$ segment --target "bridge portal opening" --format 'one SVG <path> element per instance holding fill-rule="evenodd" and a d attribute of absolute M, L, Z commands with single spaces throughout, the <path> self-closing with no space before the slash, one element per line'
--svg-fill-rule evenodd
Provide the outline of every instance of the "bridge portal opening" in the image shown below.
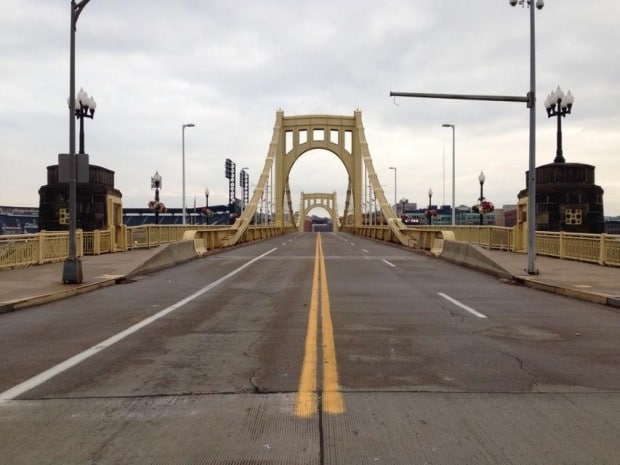
<path fill-rule="evenodd" d="M 303 221 L 303 232 L 331 232 L 335 231 L 332 218 L 330 212 L 320 207 L 315 207 L 306 213 L 306 217 Z"/>
<path fill-rule="evenodd" d="M 295 209 L 297 209 L 297 203 L 302 192 L 327 192 L 331 193 L 336 192 L 338 203 L 338 214 L 342 216 L 349 181 L 346 169 L 343 164 L 336 155 L 329 151 L 324 149 L 313 149 L 302 154 L 292 167 L 289 176 L 289 185 Z"/>

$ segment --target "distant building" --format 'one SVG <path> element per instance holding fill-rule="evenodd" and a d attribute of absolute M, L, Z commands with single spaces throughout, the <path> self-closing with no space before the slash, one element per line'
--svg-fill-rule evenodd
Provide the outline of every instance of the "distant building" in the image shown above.
<path fill-rule="evenodd" d="M 23 234 L 30 234 L 38 232 L 38 208 L 6 206 L 0 206 L 0 235 Z"/>

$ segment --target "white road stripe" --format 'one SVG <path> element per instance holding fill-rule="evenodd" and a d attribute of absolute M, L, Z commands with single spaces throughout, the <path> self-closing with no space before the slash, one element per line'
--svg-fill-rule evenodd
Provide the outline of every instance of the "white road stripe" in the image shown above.
<path fill-rule="evenodd" d="M 278 248 L 273 248 L 232 271 L 228 274 L 204 287 L 193 294 L 185 298 L 157 313 L 84 351 L 33 377 L 0 394 L 0 405 L 4 404 L 24 393 L 36 387 L 103 350 L 109 347 L 177 309 L 206 293 L 252 264 L 275 251 Z"/>
<path fill-rule="evenodd" d="M 368 253 L 368 250 L 367 250 L 363 248 L 362 247 L 362 251 L 365 253 Z"/>
<path fill-rule="evenodd" d="M 470 313 L 479 318 L 487 318 L 487 316 L 475 310 L 468 306 L 449 296 L 445 294 L 440 292 L 438 295 L 444 298 L 452 303 L 457 306 L 465 310 Z"/>
<path fill-rule="evenodd" d="M 392 267 L 396 267 L 397 266 L 387 260 L 383 259 L 382 260 L 383 262 Z"/>

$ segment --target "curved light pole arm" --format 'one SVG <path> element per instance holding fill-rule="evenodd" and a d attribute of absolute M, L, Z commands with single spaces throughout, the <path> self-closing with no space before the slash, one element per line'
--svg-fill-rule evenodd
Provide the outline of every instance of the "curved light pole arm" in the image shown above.
<path fill-rule="evenodd" d="M 76 4 L 75 0 L 72 0 L 73 20 L 73 27 L 75 31 L 77 21 L 82 10 L 89 2 L 91 0 L 83 0 L 80 2 Z"/>

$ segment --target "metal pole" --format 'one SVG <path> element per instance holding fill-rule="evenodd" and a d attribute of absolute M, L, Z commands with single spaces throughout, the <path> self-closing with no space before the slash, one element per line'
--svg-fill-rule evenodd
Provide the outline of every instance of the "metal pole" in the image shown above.
<path fill-rule="evenodd" d="M 452 140 L 452 198 L 451 219 L 451 223 L 453 227 L 456 224 L 455 219 L 455 126 L 453 123 L 452 127 L 452 131 L 453 135 Z"/>
<path fill-rule="evenodd" d="M 556 158 L 553 162 L 564 162 L 562 143 L 562 131 L 561 120 L 563 113 L 561 107 L 561 99 L 558 99 L 557 103 L 558 107 L 557 118 L 557 139 L 556 154 Z"/>
<path fill-rule="evenodd" d="M 479 211 L 480 217 L 479 221 L 480 225 L 483 225 L 483 218 L 482 203 L 484 198 L 483 193 L 483 189 L 484 181 L 480 181 L 480 204 Z"/>
<path fill-rule="evenodd" d="M 186 205 L 185 188 L 186 184 L 185 179 L 185 127 L 193 127 L 196 125 L 192 123 L 182 124 L 182 224 L 185 225 L 186 223 Z"/>
<path fill-rule="evenodd" d="M 77 210 L 76 206 L 77 196 L 77 160 L 75 150 L 75 32 L 77 20 L 81 11 L 90 0 L 83 0 L 78 4 L 73 0 L 71 0 L 70 29 L 70 68 L 69 115 L 70 119 L 69 126 L 69 142 L 70 168 L 69 197 L 69 223 L 68 256 L 63 265 L 63 274 L 62 279 L 63 283 L 81 283 L 83 280 L 83 274 L 81 261 L 77 256 L 76 234 L 77 224 L 76 220 Z"/>
<path fill-rule="evenodd" d="M 453 227 L 455 224 L 455 125 L 453 124 L 444 123 L 441 127 L 448 127 L 452 129 L 452 195 L 451 216 L 451 223 Z"/>
<path fill-rule="evenodd" d="M 155 200 L 156 204 L 155 215 L 155 224 L 158 225 L 159 223 L 159 186 L 156 186 L 155 193 Z"/>
<path fill-rule="evenodd" d="M 185 185 L 186 187 L 185 180 L 185 135 L 184 137 L 186 125 L 184 123 L 182 126 L 182 224 L 185 225 L 186 223 L 186 196 Z"/>
<path fill-rule="evenodd" d="M 527 222 L 528 226 L 528 245 L 527 250 L 528 255 L 527 274 L 537 274 L 536 263 L 536 242 L 535 238 L 536 230 L 536 126 L 536 116 L 535 112 L 536 96 L 535 91 L 536 87 L 535 46 L 535 7 L 532 0 L 530 3 L 530 89 L 528 95 L 528 106 L 530 111 L 529 126 L 529 145 L 528 200 Z"/>

